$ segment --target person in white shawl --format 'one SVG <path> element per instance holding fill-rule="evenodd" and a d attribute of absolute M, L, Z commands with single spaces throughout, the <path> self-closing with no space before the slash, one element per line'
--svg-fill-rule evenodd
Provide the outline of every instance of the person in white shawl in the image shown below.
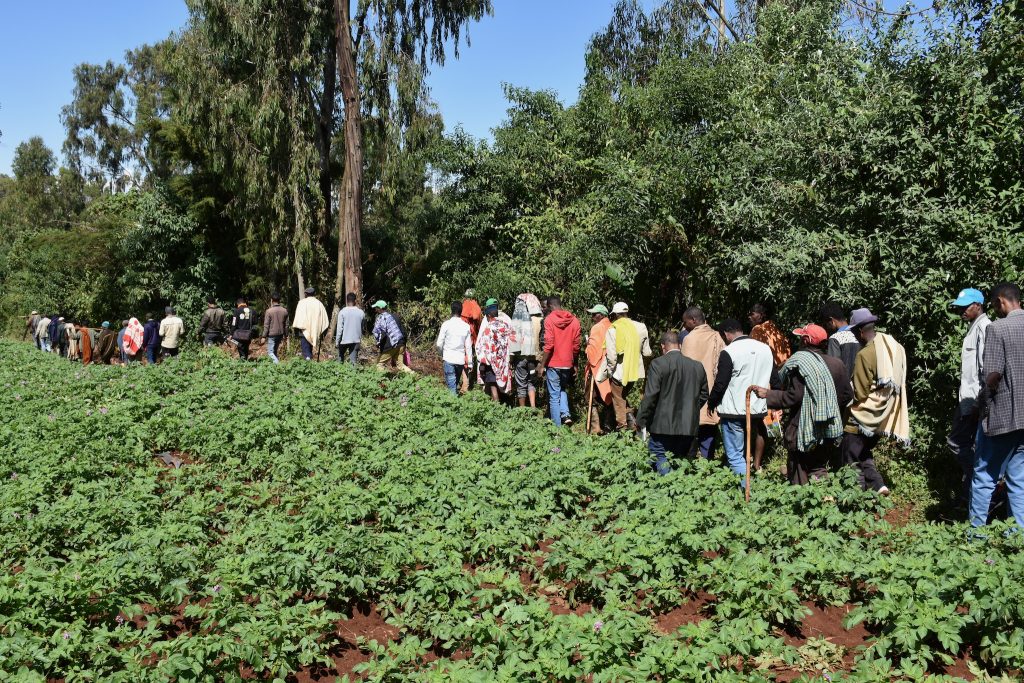
<path fill-rule="evenodd" d="M 539 299 L 531 293 L 523 293 L 517 297 L 511 322 L 515 337 L 510 347 L 512 358 L 514 385 L 519 406 L 536 407 L 537 388 L 541 380 L 540 376 L 536 374 L 537 358 L 541 350 L 539 340 L 543 312 Z"/>
<path fill-rule="evenodd" d="M 862 347 L 856 358 L 852 379 L 854 396 L 841 446 L 842 461 L 844 465 L 853 465 L 857 470 L 862 488 L 871 488 L 883 495 L 889 495 L 889 489 L 874 463 L 873 450 L 881 438 L 891 438 L 904 445 L 910 443 L 910 431 L 907 392 L 907 366 L 905 349 L 892 337 L 875 329 L 878 318 L 865 308 L 854 310 L 849 321 Z"/>
<path fill-rule="evenodd" d="M 300 330 L 302 334 L 300 341 L 303 357 L 307 360 L 312 360 L 314 354 L 318 348 L 322 337 L 330 323 L 328 314 L 324 305 L 315 296 L 315 289 L 309 286 L 305 291 L 305 298 L 300 301 L 293 317 L 293 328 Z"/>

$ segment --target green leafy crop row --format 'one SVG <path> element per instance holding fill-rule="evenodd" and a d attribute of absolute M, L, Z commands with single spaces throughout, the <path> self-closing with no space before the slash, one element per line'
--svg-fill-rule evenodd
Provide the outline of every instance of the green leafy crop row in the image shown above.
<path fill-rule="evenodd" d="M 300 671 L 336 665 L 342 629 L 371 607 L 388 620 L 387 632 L 362 632 L 355 675 L 386 681 L 656 680 L 704 681 L 820 679 L 866 681 L 942 679 L 946 666 L 966 657 L 982 676 L 1013 675 L 1024 667 L 1024 541 L 995 527 L 989 541 L 969 542 L 962 526 L 913 525 L 896 530 L 882 519 L 887 503 L 854 487 L 847 474 L 801 489 L 762 478 L 748 507 L 729 471 L 711 462 L 682 463 L 668 478 L 652 476 L 642 444 L 622 438 L 595 439 L 554 429 L 525 411 L 508 411 L 477 395 L 456 399 L 430 379 L 387 376 L 338 364 L 239 364 L 217 354 L 185 355 L 154 367 L 78 367 L 18 344 L 0 342 L 0 659 L 0 678 L 24 681 L 154 681 L 288 680 Z M 842 646 L 823 638 L 795 637 L 810 612 L 842 605 L 849 627 L 868 628 L 862 646 Z M 186 463 L 172 470 L 153 455 L 171 449 Z M 688 609 L 691 617 L 666 629 L 659 620 Z"/>

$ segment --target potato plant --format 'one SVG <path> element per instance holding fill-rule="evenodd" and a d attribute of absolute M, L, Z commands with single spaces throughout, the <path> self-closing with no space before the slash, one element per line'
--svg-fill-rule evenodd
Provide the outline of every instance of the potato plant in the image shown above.
<path fill-rule="evenodd" d="M 527 411 L 506 410 L 477 395 L 454 399 L 432 378 L 393 377 L 334 363 L 242 364 L 213 353 L 183 356 L 154 367 L 80 367 L 19 344 L 0 341 L 0 679 L 20 681 L 190 681 L 287 680 L 318 667 L 336 671 L 342 631 L 370 606 L 387 621 L 386 629 L 357 634 L 358 663 L 343 674 L 383 681 L 676 681 L 839 680 L 945 680 L 946 666 L 967 661 L 978 676 L 1011 679 L 1024 667 L 1024 569 L 1021 535 L 996 525 L 985 541 L 970 541 L 964 526 L 931 524 L 892 528 L 882 517 L 889 503 L 856 488 L 848 472 L 800 489 L 763 475 L 746 506 L 731 474 L 717 463 L 685 462 L 666 478 L 651 475 L 642 443 L 622 437 L 595 438 L 556 429 Z M 846 608 L 848 626 L 868 629 L 862 644 L 847 647 L 800 630 L 813 609 Z M 184 463 L 175 470 L 156 456 L 169 450 Z M 689 617 L 664 628 L 661 621 L 688 610 Z"/>

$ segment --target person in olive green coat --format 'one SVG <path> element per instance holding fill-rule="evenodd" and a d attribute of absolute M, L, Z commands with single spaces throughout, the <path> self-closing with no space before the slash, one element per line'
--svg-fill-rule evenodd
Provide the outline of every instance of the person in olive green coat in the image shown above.
<path fill-rule="evenodd" d="M 662 476 L 671 471 L 665 452 L 670 452 L 677 457 L 684 457 L 689 453 L 699 425 L 699 412 L 708 400 L 709 390 L 704 365 L 681 354 L 678 332 L 670 331 L 664 333 L 661 338 L 662 355 L 653 361 L 648 371 L 644 393 L 637 420 L 638 426 L 649 433 L 648 448 L 652 458 L 652 467 Z"/>

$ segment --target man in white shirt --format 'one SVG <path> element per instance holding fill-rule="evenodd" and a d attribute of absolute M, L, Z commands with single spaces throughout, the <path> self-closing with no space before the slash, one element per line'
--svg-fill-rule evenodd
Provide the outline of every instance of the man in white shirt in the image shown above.
<path fill-rule="evenodd" d="M 473 359 L 472 351 L 471 330 L 469 324 L 462 319 L 462 302 L 453 302 L 451 306 L 452 317 L 443 323 L 440 329 L 436 344 L 438 350 L 442 355 L 445 380 L 450 391 L 457 396 L 459 383 L 466 366 Z"/>
<path fill-rule="evenodd" d="M 971 498 L 971 482 L 973 477 L 979 416 L 978 397 L 982 387 L 985 338 L 987 329 L 992 322 L 986 314 L 984 306 L 984 295 L 977 289 L 970 288 L 962 290 L 950 304 L 969 325 L 961 350 L 961 380 L 958 395 L 958 404 L 953 417 L 951 432 L 948 437 L 947 443 L 956 456 L 962 470 L 962 485 L 957 497 L 957 506 L 966 507 Z"/>
<path fill-rule="evenodd" d="M 159 329 L 159 335 L 161 342 L 161 354 L 166 357 L 173 356 L 177 356 L 179 352 L 180 339 L 184 334 L 184 327 L 183 322 L 180 318 L 176 316 L 173 308 L 169 306 L 165 308 L 165 317 L 161 322 Z"/>
<path fill-rule="evenodd" d="M 726 319 L 718 328 L 726 344 L 725 348 L 720 354 L 714 383 L 707 402 L 707 409 L 717 411 L 720 418 L 724 448 L 730 469 L 741 478 L 741 484 L 747 473 L 745 454 L 746 423 L 746 390 L 752 386 L 770 387 L 776 389 L 781 387 L 770 347 L 745 335 L 741 324 L 736 319 Z M 766 439 L 766 429 L 763 419 L 768 413 L 766 400 L 757 396 L 751 396 L 750 411 L 751 415 L 752 445 L 756 449 L 756 441 Z"/>

